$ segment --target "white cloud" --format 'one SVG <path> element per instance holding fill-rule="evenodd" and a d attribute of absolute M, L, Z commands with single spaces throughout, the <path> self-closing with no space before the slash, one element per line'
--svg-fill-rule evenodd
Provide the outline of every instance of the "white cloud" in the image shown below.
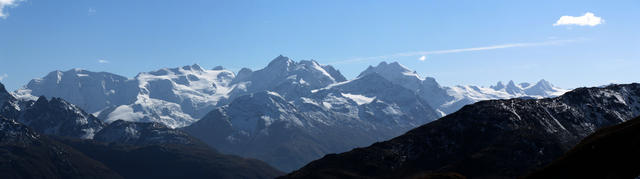
<path fill-rule="evenodd" d="M 530 43 L 514 43 L 498 45 L 477 47 L 469 48 L 453 49 L 443 50 L 425 51 L 407 52 L 399 53 L 388 55 L 375 56 L 367 57 L 360 57 L 329 63 L 330 64 L 343 64 L 363 61 L 385 59 L 403 57 L 420 56 L 424 56 L 425 61 L 427 56 L 437 54 L 443 54 L 458 53 L 476 51 L 480 51 L 500 49 L 522 47 L 543 46 L 554 45 L 558 45 L 578 41 L 576 40 L 552 40 L 550 41 Z M 422 57 L 418 58 L 422 61 Z M 579 40 L 584 40 L 583 38 Z"/>
<path fill-rule="evenodd" d="M 9 76 L 7 74 L 3 74 L 1 75 L 0 76 L 0 81 L 1 81 L 7 78 Z"/>
<path fill-rule="evenodd" d="M 4 19 L 7 18 L 8 14 L 8 13 L 5 12 L 5 8 L 16 7 L 20 1 L 24 1 L 22 0 L 0 0 L 0 18 Z"/>
<path fill-rule="evenodd" d="M 578 17 L 572 16 L 561 16 L 556 22 L 553 26 L 569 25 L 588 26 L 595 26 L 603 23 L 605 21 L 600 17 L 598 17 L 593 14 L 595 13 L 588 12 L 583 15 Z"/>
<path fill-rule="evenodd" d="M 108 60 L 100 59 L 99 58 L 98 63 L 105 64 L 110 63 Z"/>
<path fill-rule="evenodd" d="M 422 55 L 424 56 L 422 56 L 418 59 L 421 61 L 425 61 L 426 60 L 426 56 Z"/>

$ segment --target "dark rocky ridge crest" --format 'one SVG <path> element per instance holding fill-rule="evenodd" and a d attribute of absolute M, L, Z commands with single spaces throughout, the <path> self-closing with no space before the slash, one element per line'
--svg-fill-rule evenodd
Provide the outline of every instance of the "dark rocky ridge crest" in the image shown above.
<path fill-rule="evenodd" d="M 40 96 L 32 105 L 24 107 L 21 111 L 21 115 L 19 121 L 27 125 L 31 128 L 43 134 L 69 137 L 90 139 L 98 131 L 102 129 L 105 125 L 102 121 L 90 114 L 88 114 L 79 108 L 59 98 L 52 98 L 51 100 L 47 100 L 44 96 Z"/>
<path fill-rule="evenodd" d="M 14 120 L 0 116 L 0 178 L 101 178 L 123 178 L 118 174 L 101 163 L 90 158 L 70 147 L 41 135 Z"/>
<path fill-rule="evenodd" d="M 97 133 L 96 133 L 94 140 L 103 142 L 136 145 L 168 144 L 195 145 L 204 145 L 200 141 L 179 130 L 172 129 L 161 123 L 153 122 L 131 122 L 122 120 L 118 120 L 108 125 Z"/>

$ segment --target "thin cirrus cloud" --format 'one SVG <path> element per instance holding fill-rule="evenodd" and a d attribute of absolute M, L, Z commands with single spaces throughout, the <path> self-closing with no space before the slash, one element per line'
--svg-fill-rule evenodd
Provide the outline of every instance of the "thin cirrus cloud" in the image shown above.
<path fill-rule="evenodd" d="M 106 64 L 111 62 L 110 61 L 102 59 L 100 59 L 99 58 L 98 63 L 102 64 Z"/>
<path fill-rule="evenodd" d="M 443 50 L 425 51 L 407 52 L 399 53 L 388 55 L 375 56 L 365 57 L 358 57 L 340 61 L 336 61 L 328 64 L 345 64 L 364 61 L 386 59 L 404 57 L 420 56 L 418 59 L 421 61 L 425 61 L 427 56 L 431 55 L 442 54 L 460 53 L 467 52 L 478 51 L 493 50 L 511 48 L 524 47 L 545 46 L 554 45 L 558 45 L 575 42 L 579 40 L 585 40 L 583 39 L 576 39 L 572 40 L 554 40 L 541 42 L 525 43 L 514 43 L 497 45 L 477 47 L 469 48 L 451 49 Z"/>
<path fill-rule="evenodd" d="M 19 6 L 18 5 L 18 3 L 24 0 L 0 0 L 0 19 L 5 19 L 7 18 L 9 14 L 6 11 L 6 9 L 13 7 Z"/>
<path fill-rule="evenodd" d="M 562 16 L 552 25 L 555 26 L 564 26 L 568 25 L 587 26 L 594 26 L 602 24 L 605 21 L 600 17 L 595 16 L 595 14 L 590 12 L 586 12 L 584 15 L 580 16 Z"/>

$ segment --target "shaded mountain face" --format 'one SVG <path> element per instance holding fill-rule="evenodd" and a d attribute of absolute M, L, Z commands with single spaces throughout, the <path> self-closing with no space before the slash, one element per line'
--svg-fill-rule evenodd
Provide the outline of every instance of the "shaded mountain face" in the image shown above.
<path fill-rule="evenodd" d="M 90 158 L 70 147 L 42 136 L 14 120 L 0 116 L 0 178 L 122 178 L 121 176 L 101 163 Z"/>
<path fill-rule="evenodd" d="M 582 139 L 599 128 L 614 125 L 628 120 L 640 114 L 640 84 L 629 84 L 627 85 L 613 85 L 602 88 L 579 88 L 555 98 L 539 99 L 517 99 L 484 101 L 469 105 L 454 113 L 435 121 L 419 127 L 391 140 L 374 144 L 365 148 L 358 148 L 345 153 L 328 155 L 319 160 L 314 161 L 287 176 L 291 178 L 330 177 L 341 176 L 345 174 L 362 177 L 379 177 L 404 175 L 428 171 L 444 172 L 445 171 L 456 172 L 472 178 L 497 177 L 512 177 L 520 176 L 531 170 L 544 166 L 568 150 Z"/>
<path fill-rule="evenodd" d="M 42 96 L 35 101 L 24 99 L 18 100 L 5 90 L 1 83 L 0 85 L 0 115 L 16 120 L 41 134 L 69 137 L 88 139 L 92 139 L 96 132 L 102 129 L 105 125 L 102 121 L 90 114 L 88 114 L 78 107 L 59 98 L 53 98 L 49 100 Z"/>
<path fill-rule="evenodd" d="M 617 125 L 601 129 L 584 139 L 564 155 L 547 166 L 526 176 L 525 178 L 624 178 L 637 178 L 640 174 L 640 170 L 635 166 L 630 164 L 634 163 L 640 159 L 638 152 L 640 148 L 640 118 L 636 118 Z"/>
<path fill-rule="evenodd" d="M 15 119 L 19 117 L 19 112 L 20 108 L 19 106 L 19 102 L 12 94 L 7 91 L 6 91 L 5 87 L 1 82 L 0 85 L 0 115 L 4 116 L 11 119 Z"/>
<path fill-rule="evenodd" d="M 169 127 L 161 123 L 153 122 L 149 123 L 137 122 L 132 122 L 121 120 L 113 122 L 95 134 L 94 140 L 102 142 L 135 145 L 169 144 L 193 145 L 202 144 L 201 142 L 185 133 L 181 131 L 169 128 Z"/>
<path fill-rule="evenodd" d="M 232 102 L 213 111 L 199 121 L 183 129 L 222 152 L 260 159 L 282 170 L 289 171 L 296 169 L 308 162 L 319 158 L 328 153 L 343 152 L 354 147 L 365 146 L 377 141 L 389 139 L 417 126 L 430 122 L 438 117 L 434 110 L 430 108 L 428 104 L 413 92 L 401 86 L 392 83 L 377 74 L 370 74 L 354 80 L 335 84 L 325 88 L 308 91 L 309 95 L 291 101 L 278 93 L 272 91 L 258 92 L 236 98 Z"/>
<path fill-rule="evenodd" d="M 88 114 L 79 108 L 59 98 L 53 98 L 49 100 L 42 96 L 36 101 L 22 107 L 21 114 L 17 120 L 42 134 L 77 138 L 90 139 L 94 137 L 95 133 L 101 130 L 105 125 L 102 121 L 90 114 Z"/>

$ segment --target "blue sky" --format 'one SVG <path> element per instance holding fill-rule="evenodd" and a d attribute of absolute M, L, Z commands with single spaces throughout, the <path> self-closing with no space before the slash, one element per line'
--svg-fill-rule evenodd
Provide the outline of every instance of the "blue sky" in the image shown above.
<path fill-rule="evenodd" d="M 262 1 L 179 1 L 157 0 L 153 1 L 97 0 L 4 0 L 13 4 L 0 4 L 0 81 L 12 90 L 24 85 L 31 79 L 41 77 L 51 71 L 81 68 L 93 71 L 106 71 L 131 77 L 139 72 L 198 63 L 207 69 L 219 65 L 235 70 L 245 67 L 256 69 L 264 67 L 272 59 L 281 54 L 297 60 L 314 59 L 324 64 L 332 64 L 349 78 L 353 78 L 368 66 L 384 61 L 397 61 L 425 76 L 435 77 L 442 85 L 470 84 L 487 86 L 499 81 L 535 82 L 543 78 L 561 87 L 568 88 L 640 81 L 640 0 L 612 1 L 454 1 L 345 1 L 341 0 L 303 1 L 266 0 Z M 562 16 L 582 16 L 589 12 L 601 19 L 593 24 L 580 26 L 580 19 L 567 25 L 555 25 Z"/>

